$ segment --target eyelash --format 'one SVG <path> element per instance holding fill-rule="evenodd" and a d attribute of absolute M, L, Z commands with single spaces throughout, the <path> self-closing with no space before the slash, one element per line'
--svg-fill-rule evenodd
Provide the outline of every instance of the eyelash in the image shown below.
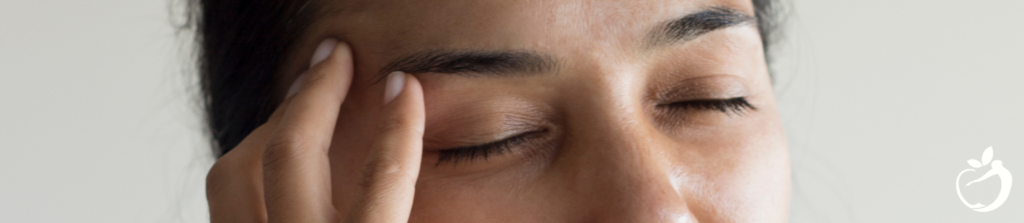
<path fill-rule="evenodd" d="M 512 147 L 528 142 L 528 141 L 544 131 L 533 131 L 524 133 L 500 140 L 479 145 L 453 148 L 439 151 L 439 157 L 436 166 L 446 162 L 451 162 L 452 164 L 456 164 L 463 159 L 471 161 L 481 157 L 485 160 L 492 155 L 500 155 L 510 151 Z"/>
<path fill-rule="evenodd" d="M 528 141 L 544 131 L 533 131 L 524 133 L 500 140 L 479 145 L 452 148 L 439 151 L 439 157 L 436 166 L 448 162 L 456 164 L 464 160 L 472 161 L 482 157 L 485 161 L 489 156 L 496 155 L 500 155 L 510 151 L 514 147 L 528 142 Z M 711 99 L 693 100 L 678 102 L 657 106 L 662 107 L 667 107 L 672 110 L 688 110 L 693 109 L 718 111 L 728 114 L 741 114 L 750 110 L 756 110 L 756 107 L 751 104 L 743 97 L 726 99 Z"/>
<path fill-rule="evenodd" d="M 666 107 L 671 110 L 688 110 L 692 109 L 705 110 L 712 110 L 722 112 L 728 114 L 735 114 L 739 115 L 751 110 L 757 110 L 757 108 L 748 102 L 745 97 L 735 97 L 737 98 L 723 99 L 709 99 L 693 100 L 670 103 L 671 104 L 658 105 L 658 107 Z"/>

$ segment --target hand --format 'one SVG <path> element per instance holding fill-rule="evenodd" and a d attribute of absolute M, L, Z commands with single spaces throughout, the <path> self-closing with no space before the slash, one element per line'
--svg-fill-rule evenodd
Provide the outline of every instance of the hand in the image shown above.
<path fill-rule="evenodd" d="M 266 123 L 258 127 L 237 146 L 218 160 L 207 175 L 207 195 L 212 222 L 408 222 L 422 155 L 422 141 L 425 119 L 422 87 L 414 76 L 398 72 L 390 74 L 385 87 L 384 119 L 372 147 L 360 179 L 340 179 L 360 183 L 360 191 L 344 191 L 338 193 L 358 193 L 358 199 L 350 210 L 336 210 L 332 202 L 332 187 L 327 153 L 331 143 L 340 108 L 347 94 L 353 78 L 352 54 L 349 45 L 329 39 L 320 44 L 313 55 L 312 66 L 298 80 L 286 99 L 274 112 Z"/>

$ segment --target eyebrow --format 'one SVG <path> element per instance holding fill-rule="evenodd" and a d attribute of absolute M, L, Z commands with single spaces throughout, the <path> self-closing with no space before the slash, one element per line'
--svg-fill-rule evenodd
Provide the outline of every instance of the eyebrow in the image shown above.
<path fill-rule="evenodd" d="M 701 35 L 712 31 L 737 25 L 747 24 L 756 20 L 755 18 L 736 10 L 722 7 L 714 7 L 699 12 L 687 15 L 682 18 L 665 23 L 651 32 L 648 36 L 648 46 L 662 46 L 681 41 L 688 41 L 696 38 Z"/>
<path fill-rule="evenodd" d="M 429 50 L 401 57 L 391 61 L 378 72 L 373 83 L 377 83 L 385 79 L 388 73 L 395 71 L 402 71 L 408 73 L 440 73 L 461 75 L 474 77 L 479 76 L 496 76 L 503 77 L 549 73 L 555 70 L 558 64 L 554 57 L 530 51 L 490 51 L 468 50 Z M 756 18 L 732 9 L 721 7 L 715 7 L 687 15 L 679 19 L 665 22 L 648 34 L 647 46 L 662 46 L 681 41 L 688 41 L 708 32 L 732 26 L 749 23 Z"/>
<path fill-rule="evenodd" d="M 376 83 L 385 78 L 387 73 L 394 71 L 402 71 L 408 73 L 439 73 L 456 74 L 468 76 L 475 76 L 486 75 L 509 76 L 548 73 L 556 68 L 557 64 L 553 57 L 530 51 L 454 51 L 430 50 L 402 57 L 391 62 L 379 71 Z"/>

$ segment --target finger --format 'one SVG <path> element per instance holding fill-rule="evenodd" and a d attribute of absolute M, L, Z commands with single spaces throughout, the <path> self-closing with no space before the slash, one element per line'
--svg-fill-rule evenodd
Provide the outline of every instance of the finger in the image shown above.
<path fill-rule="evenodd" d="M 280 123 L 267 143 L 262 159 L 265 202 L 269 222 L 324 222 L 333 221 L 335 211 L 331 204 L 330 180 L 327 153 L 332 138 L 339 109 L 346 95 L 352 80 L 352 60 L 349 46 L 334 40 L 326 40 L 318 46 L 314 59 L 314 64 L 323 54 L 330 55 L 307 71 L 302 85 L 292 98 L 281 119 Z"/>
<path fill-rule="evenodd" d="M 266 212 L 264 204 L 262 166 L 261 162 L 263 150 L 266 144 L 267 139 L 276 128 L 283 113 L 284 108 L 290 103 L 287 98 L 271 115 L 268 121 L 254 130 L 234 148 L 217 160 L 207 175 L 206 191 L 210 214 L 211 222 L 266 222 Z"/>
<path fill-rule="evenodd" d="M 386 86 L 385 101 L 382 125 L 373 145 L 372 150 L 364 170 L 364 175 L 362 181 L 363 192 L 360 202 L 348 216 L 348 222 L 407 222 L 411 209 L 422 156 L 422 142 L 425 118 L 423 95 L 421 85 L 414 76 L 398 72 L 389 75 Z"/>

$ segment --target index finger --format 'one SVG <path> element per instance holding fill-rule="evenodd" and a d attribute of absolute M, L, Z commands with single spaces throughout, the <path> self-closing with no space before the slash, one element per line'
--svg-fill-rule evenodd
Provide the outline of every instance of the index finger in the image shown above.
<path fill-rule="evenodd" d="M 369 156 L 364 167 L 361 182 L 361 198 L 346 218 L 347 222 L 387 222 L 391 223 L 408 222 L 413 203 L 414 195 L 422 158 L 422 141 L 425 124 L 425 108 L 422 88 L 419 82 L 414 76 L 400 72 L 395 72 L 388 75 L 381 125 Z"/>
<path fill-rule="evenodd" d="M 314 62 L 325 54 L 329 55 L 321 62 L 311 67 L 306 73 L 300 89 L 292 98 L 276 130 L 269 140 L 263 155 L 264 194 L 269 222 L 327 222 L 335 220 L 335 211 L 331 202 L 329 164 L 327 156 L 339 110 L 346 96 L 352 80 L 353 70 L 351 51 L 348 45 L 329 38 L 321 43 L 314 54 Z"/>

